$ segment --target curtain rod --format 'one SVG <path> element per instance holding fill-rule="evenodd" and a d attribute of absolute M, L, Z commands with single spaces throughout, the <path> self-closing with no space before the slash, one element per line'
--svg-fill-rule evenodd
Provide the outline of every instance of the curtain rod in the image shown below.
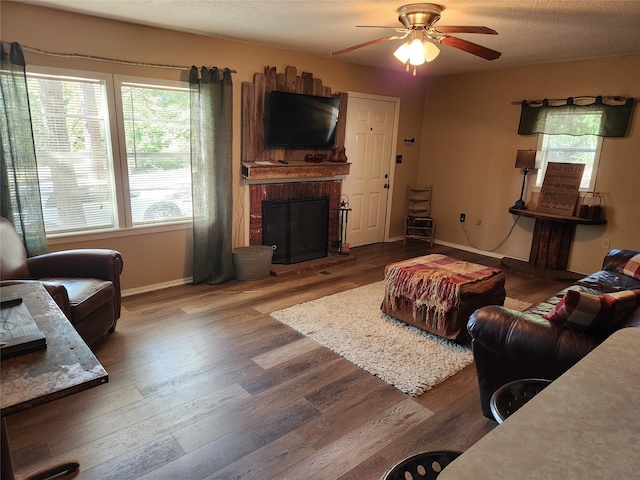
<path fill-rule="evenodd" d="M 602 99 L 605 100 L 626 101 L 629 97 L 613 96 L 602 96 Z M 528 101 L 527 100 L 515 101 L 511 102 L 512 105 L 521 105 L 523 101 L 525 101 L 528 103 L 542 103 L 543 99 L 538 100 L 534 100 Z M 569 97 L 575 100 L 584 100 L 591 99 L 595 100 L 598 96 L 577 96 L 575 97 Z M 558 102 L 567 101 L 567 97 L 562 99 L 545 99 L 549 102 Z"/>
<path fill-rule="evenodd" d="M 104 57 L 72 53 L 60 53 L 52 52 L 24 45 L 21 45 L 22 49 L 25 50 L 45 55 L 61 57 L 75 58 L 115 63 L 133 66 L 138 66 L 156 68 L 179 70 L 190 70 L 192 66 L 186 66 L 172 65 L 148 63 L 142 62 L 114 59 Z M 229 69 L 231 73 L 237 73 L 237 70 Z"/>

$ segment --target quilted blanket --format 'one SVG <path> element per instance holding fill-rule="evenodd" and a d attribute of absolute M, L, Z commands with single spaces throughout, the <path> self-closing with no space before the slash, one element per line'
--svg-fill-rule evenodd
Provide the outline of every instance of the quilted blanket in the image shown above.
<path fill-rule="evenodd" d="M 441 254 L 433 254 L 387 265 L 385 269 L 385 302 L 394 309 L 398 308 L 397 302 L 404 300 L 413 304 L 414 318 L 418 308 L 422 306 L 432 309 L 437 320 L 442 319 L 450 311 L 458 306 L 460 302 L 460 290 L 463 285 L 484 280 L 498 274 L 500 270 L 473 263 L 462 261 Z"/>

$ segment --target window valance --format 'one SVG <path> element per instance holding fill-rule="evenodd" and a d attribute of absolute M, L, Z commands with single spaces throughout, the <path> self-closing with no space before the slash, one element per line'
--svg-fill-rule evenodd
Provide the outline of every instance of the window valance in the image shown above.
<path fill-rule="evenodd" d="M 598 96 L 587 104 L 583 103 L 584 99 L 575 99 L 571 97 L 561 101 L 545 99 L 541 101 L 532 102 L 522 101 L 521 106 L 521 113 L 518 134 L 523 135 L 541 134 L 590 135 L 595 135 L 603 137 L 624 137 L 627 132 L 635 102 L 634 98 L 621 99 Z M 566 115 L 572 117 L 581 116 L 582 120 L 578 122 L 573 121 L 557 122 L 558 115 Z M 555 117 L 556 121 L 547 122 L 549 116 Z"/>

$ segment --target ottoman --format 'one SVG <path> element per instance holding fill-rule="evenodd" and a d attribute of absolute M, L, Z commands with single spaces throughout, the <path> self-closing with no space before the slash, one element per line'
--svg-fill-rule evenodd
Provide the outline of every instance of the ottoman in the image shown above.
<path fill-rule="evenodd" d="M 489 305 L 503 305 L 506 296 L 504 274 L 501 270 L 459 260 L 444 255 L 434 254 L 390 264 L 385 267 L 385 293 L 381 308 L 382 312 L 390 316 L 442 337 L 462 343 L 467 343 L 471 340 L 466 327 L 470 315 L 477 309 Z"/>

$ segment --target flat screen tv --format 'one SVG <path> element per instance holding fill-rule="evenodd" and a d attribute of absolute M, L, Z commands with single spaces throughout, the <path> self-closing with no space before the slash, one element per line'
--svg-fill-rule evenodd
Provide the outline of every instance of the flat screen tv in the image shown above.
<path fill-rule="evenodd" d="M 305 149 L 325 150 L 333 148 L 339 109 L 339 99 L 335 97 L 324 97 L 275 91 L 266 94 L 265 117 L 265 144 L 266 148 Z"/>

